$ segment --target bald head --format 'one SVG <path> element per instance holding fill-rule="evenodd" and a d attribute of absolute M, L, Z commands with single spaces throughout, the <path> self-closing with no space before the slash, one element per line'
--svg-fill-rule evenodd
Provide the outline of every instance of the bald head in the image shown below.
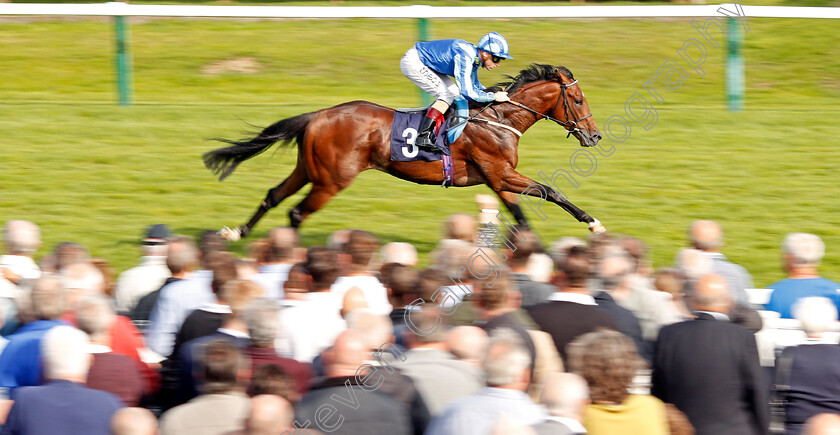
<path fill-rule="evenodd" d="M 598 265 L 598 274 L 604 290 L 610 291 L 618 288 L 625 278 L 632 272 L 634 263 L 629 255 L 607 255 Z"/>
<path fill-rule="evenodd" d="M 289 401 L 279 396 L 266 394 L 256 396 L 251 399 L 251 408 L 247 423 L 247 434 L 252 435 L 277 435 L 284 431 L 292 428 L 294 417 L 294 411 L 292 406 Z"/>
<path fill-rule="evenodd" d="M 392 242 L 385 245 L 382 249 L 383 263 L 397 263 L 409 267 L 413 267 L 417 265 L 418 259 L 417 249 L 412 244 L 401 242 Z"/>
<path fill-rule="evenodd" d="M 471 243 L 474 239 L 476 231 L 476 222 L 474 216 L 467 214 L 453 214 L 448 217 L 446 223 L 446 238 L 463 240 Z"/>
<path fill-rule="evenodd" d="M 714 274 L 708 274 L 703 276 L 696 282 L 692 300 L 692 306 L 695 311 L 707 311 L 727 314 L 731 309 L 733 304 L 733 300 L 726 280 L 722 276 Z"/>
<path fill-rule="evenodd" d="M 325 355 L 325 360 L 327 360 L 327 376 L 332 377 L 351 376 L 355 376 L 357 370 L 366 360 L 370 358 L 370 352 L 363 336 L 358 331 L 352 330 L 346 330 L 337 337 L 333 346 Z"/>
<path fill-rule="evenodd" d="M 158 434 L 157 420 L 151 412 L 144 408 L 131 407 L 118 410 L 113 416 L 111 422 L 111 432 L 115 435 L 153 435 Z"/>
<path fill-rule="evenodd" d="M 552 416 L 565 417 L 572 418 L 582 422 L 583 412 L 589 401 L 589 392 L 587 383 L 581 376 L 571 373 L 551 373 L 543 382 L 540 397 L 540 403 L 544 404 Z"/>
<path fill-rule="evenodd" d="M 693 248 L 708 252 L 718 252 L 724 245 L 724 237 L 722 227 L 717 222 L 709 220 L 697 220 L 692 223 L 689 230 L 689 235 Z"/>
<path fill-rule="evenodd" d="M 802 433 L 804 435 L 840 435 L 840 415 L 825 413 L 814 416 L 807 420 L 806 424 Z"/>
<path fill-rule="evenodd" d="M 447 345 L 449 352 L 456 356 L 457 360 L 474 363 L 480 363 L 483 358 L 488 342 L 488 334 L 482 329 L 475 326 L 458 326 L 449 330 L 447 337 Z"/>

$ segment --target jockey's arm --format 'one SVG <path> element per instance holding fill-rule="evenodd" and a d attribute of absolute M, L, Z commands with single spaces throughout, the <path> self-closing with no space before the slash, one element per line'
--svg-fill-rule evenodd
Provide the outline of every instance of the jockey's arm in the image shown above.
<path fill-rule="evenodd" d="M 469 51 L 465 51 L 454 56 L 454 75 L 462 95 L 469 99 L 478 102 L 489 102 L 494 100 L 494 94 L 489 92 L 485 92 L 483 86 L 478 82 L 475 69 L 473 67 L 474 60 L 477 54 L 470 46 Z"/>

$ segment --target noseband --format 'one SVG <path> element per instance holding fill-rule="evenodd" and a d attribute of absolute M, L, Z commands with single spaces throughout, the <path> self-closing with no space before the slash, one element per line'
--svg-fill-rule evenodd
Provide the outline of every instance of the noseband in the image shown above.
<path fill-rule="evenodd" d="M 590 113 L 580 118 L 572 120 L 572 115 L 566 89 L 577 84 L 579 80 L 575 80 L 568 84 L 560 83 L 561 89 L 561 94 L 556 101 L 554 106 L 550 112 L 555 112 L 562 99 L 563 103 L 563 107 L 565 116 L 567 121 L 563 122 L 546 114 L 540 113 L 518 102 L 512 101 L 508 101 L 511 103 L 536 115 L 555 122 L 563 127 L 568 131 L 567 138 L 572 134 L 577 132 L 581 132 L 581 130 L 577 128 L 577 123 L 592 116 L 592 114 Z"/>

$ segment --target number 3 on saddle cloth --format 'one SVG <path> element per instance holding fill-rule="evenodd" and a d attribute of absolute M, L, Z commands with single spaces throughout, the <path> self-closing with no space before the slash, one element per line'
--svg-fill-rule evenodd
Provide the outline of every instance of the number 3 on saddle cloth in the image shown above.
<path fill-rule="evenodd" d="M 450 150 L 450 145 L 456 141 L 465 127 L 469 112 L 467 101 L 461 97 L 455 99 L 455 107 L 457 111 L 457 116 L 450 115 L 443 123 L 435 139 L 435 146 L 439 149 L 435 150 L 420 149 L 415 144 L 420 124 L 426 112 L 426 108 L 404 110 L 399 108 L 395 113 L 392 125 L 390 145 L 390 160 L 403 162 L 410 161 L 434 161 L 443 160 L 444 166 L 444 186 L 452 185 L 452 178 Z"/>

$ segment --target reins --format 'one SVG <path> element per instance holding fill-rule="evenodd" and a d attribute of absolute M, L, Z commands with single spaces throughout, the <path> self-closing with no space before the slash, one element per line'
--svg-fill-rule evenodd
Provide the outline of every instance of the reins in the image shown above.
<path fill-rule="evenodd" d="M 577 84 L 578 80 L 574 80 L 572 83 L 566 84 L 561 84 L 561 95 L 556 101 L 554 106 L 550 112 L 554 112 L 561 100 L 563 100 L 564 114 L 566 115 L 567 121 L 563 122 L 546 114 L 541 113 L 524 105 L 524 104 L 511 100 L 507 101 L 510 103 L 518 107 L 530 112 L 539 117 L 539 116 L 552 121 L 563 127 L 568 131 L 567 138 L 572 134 L 580 131 L 577 127 L 577 123 L 592 116 L 591 113 L 580 118 L 572 120 L 571 112 L 568 101 L 568 95 L 566 91 L 567 88 Z M 569 126 L 571 123 L 571 129 Z"/>

